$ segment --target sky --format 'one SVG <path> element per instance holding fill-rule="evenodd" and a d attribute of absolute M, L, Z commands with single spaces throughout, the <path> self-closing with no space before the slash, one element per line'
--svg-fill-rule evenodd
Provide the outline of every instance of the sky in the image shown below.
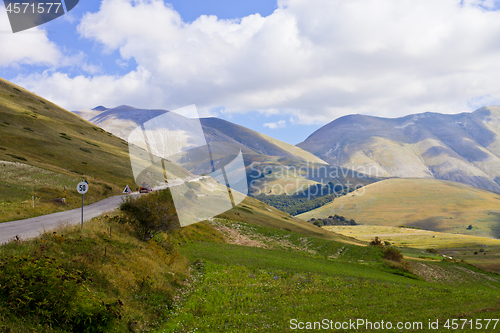
<path fill-rule="evenodd" d="M 72 111 L 103 105 L 109 108 L 125 104 L 137 107 L 173 110 L 194 103 L 202 116 L 217 116 L 296 145 L 321 126 L 339 117 L 350 114 L 395 117 L 424 112 L 456 113 L 474 110 L 485 105 L 500 105 L 500 0 L 254 0 L 250 1 L 180 0 L 171 1 L 151 0 L 83 0 L 69 13 L 43 25 L 13 35 L 2 3 L 0 7 L 0 76 L 24 87 Z"/>

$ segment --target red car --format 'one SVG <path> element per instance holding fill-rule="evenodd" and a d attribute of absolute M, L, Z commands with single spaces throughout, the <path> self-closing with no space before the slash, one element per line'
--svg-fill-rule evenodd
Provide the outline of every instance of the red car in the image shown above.
<path fill-rule="evenodd" d="M 149 193 L 153 191 L 153 189 L 147 184 L 143 183 L 143 184 L 139 189 L 139 193 Z"/>

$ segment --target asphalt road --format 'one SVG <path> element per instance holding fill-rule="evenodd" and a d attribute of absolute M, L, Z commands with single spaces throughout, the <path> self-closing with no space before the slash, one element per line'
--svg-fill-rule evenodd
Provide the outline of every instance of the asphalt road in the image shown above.
<path fill-rule="evenodd" d="M 17 236 L 21 239 L 26 239 L 38 236 L 44 232 L 54 229 L 62 225 L 68 224 L 73 225 L 81 223 L 81 208 L 51 214 L 22 220 L 0 223 L 0 244 L 5 243 L 13 239 Z M 118 208 L 125 195 L 119 195 L 102 200 L 84 207 L 84 221 L 87 221 L 102 214 Z"/>
<path fill-rule="evenodd" d="M 38 236 L 44 232 L 54 229 L 62 225 L 68 224 L 73 225 L 81 223 L 81 208 L 51 214 L 22 220 L 0 223 L 0 245 L 13 239 L 17 236 L 21 239 L 26 239 Z M 119 207 L 125 195 L 119 195 L 102 200 L 84 207 L 84 221 L 87 221 L 104 213 L 114 210 Z M 162 186 L 154 187 L 154 191 L 183 184 L 183 182 L 178 180 Z M 184 180 L 186 181 L 195 181 L 204 177 L 197 177 Z M 136 191 L 130 195 L 137 195 Z"/>

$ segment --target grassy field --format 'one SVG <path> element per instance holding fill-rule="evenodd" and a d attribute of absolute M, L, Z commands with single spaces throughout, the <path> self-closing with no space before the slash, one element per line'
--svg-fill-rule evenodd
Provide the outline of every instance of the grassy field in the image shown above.
<path fill-rule="evenodd" d="M 340 235 L 315 226 L 302 220 L 280 211 L 277 209 L 251 197 L 246 197 L 243 202 L 236 207 L 218 216 L 222 218 L 239 221 L 261 226 L 270 227 L 275 229 L 298 233 L 327 240 L 347 243 L 361 245 L 366 245 L 366 243 L 347 236 Z"/>
<path fill-rule="evenodd" d="M 371 322 L 379 321 L 423 323 L 423 331 L 430 331 L 427 326 L 429 319 L 438 320 L 442 326 L 449 318 L 463 318 L 474 319 L 494 317 L 500 314 L 499 299 L 496 290 L 500 282 L 498 275 L 485 273 L 465 264 L 438 261 L 410 262 L 410 267 L 414 267 L 422 276 L 396 269 L 381 258 L 381 249 L 377 247 L 361 247 L 329 242 L 292 233 L 277 232 L 265 227 L 257 227 L 243 223 L 227 221 L 216 222 L 254 240 L 252 247 L 220 243 L 187 243 L 181 247 L 181 252 L 189 258 L 197 275 L 196 281 L 188 293 L 180 302 L 175 304 L 173 313 L 166 326 L 157 332 L 256 332 L 260 331 L 275 332 L 291 331 L 293 318 L 301 322 L 321 322 L 326 318 L 334 323 L 362 318 Z M 436 281 L 425 281 L 427 271 L 441 271 Z M 373 331 L 363 326 L 354 331 L 364 332 Z M 404 331 L 421 331 L 418 329 L 408 329 Z"/>
<path fill-rule="evenodd" d="M 325 226 L 321 228 L 369 242 L 377 235 L 382 241 L 388 241 L 393 245 L 400 247 L 409 247 L 422 249 L 435 248 L 439 249 L 444 248 L 471 247 L 479 248 L 484 245 L 490 246 L 500 246 L 500 240 L 486 237 L 482 237 L 438 232 L 408 228 L 365 225 L 359 225 L 355 226 Z"/>
<path fill-rule="evenodd" d="M 426 230 L 454 233 L 458 233 L 471 236 L 500 237 L 500 195 L 495 193 L 462 184 L 432 179 L 390 179 L 369 185 L 364 188 L 346 196 L 338 198 L 331 203 L 300 215 L 298 217 L 305 220 L 312 218 L 322 218 L 337 214 L 342 215 L 361 224 L 396 227 L 402 225 L 419 227 Z M 472 229 L 467 229 L 468 225 L 472 225 Z"/>
<path fill-rule="evenodd" d="M 364 225 L 357 226 L 326 226 L 322 228 L 333 232 L 356 238 L 365 241 L 370 241 L 377 237 L 384 241 L 389 241 L 392 245 L 403 248 L 403 253 L 410 257 L 425 259 L 442 259 L 442 255 L 446 255 L 455 259 L 463 260 L 485 270 L 500 273 L 500 240 L 486 237 L 481 237 L 437 232 L 407 228 Z M 434 248 L 435 253 L 427 251 Z M 417 252 L 416 248 L 422 250 Z"/>
<path fill-rule="evenodd" d="M 403 331 L 429 331 L 427 322 L 439 320 L 441 331 L 447 319 L 486 319 L 500 317 L 500 275 L 483 272 L 465 263 L 442 261 L 409 261 L 397 263 L 383 259 L 383 248 L 342 243 L 261 225 L 226 219 L 215 219 L 209 223 L 200 223 L 160 235 L 148 242 L 138 241 L 128 224 L 121 224 L 119 214 L 95 219 L 82 231 L 75 227 L 64 228 L 29 241 L 10 243 L 0 247 L 0 270 L 6 270 L 5 264 L 17 258 L 27 258 L 40 265 L 45 258 L 57 263 L 64 272 L 76 272 L 83 280 L 76 301 L 85 300 L 87 314 L 96 311 L 107 312 L 109 319 L 102 324 L 101 332 L 289 332 L 294 324 L 327 320 L 333 323 L 361 319 L 372 322 L 409 322 L 414 328 Z M 20 300 L 0 304 L 0 332 L 70 332 L 68 328 L 55 323 L 45 324 L 54 314 L 35 310 L 13 310 L 21 307 Z M 52 284 L 35 285 L 41 293 L 58 292 Z M 361 326 L 354 330 L 359 332 L 382 331 Z M 75 302 L 67 310 L 71 315 Z M 248 240 L 245 246 L 236 243 Z"/>
<path fill-rule="evenodd" d="M 64 187 L 68 188 L 68 196 L 71 190 L 76 193 L 76 184 L 83 179 L 87 179 L 96 193 L 87 195 L 90 202 L 114 194 L 120 194 L 126 184 L 133 185 L 133 180 L 128 153 L 127 143 L 52 103 L 22 88 L 0 78 L 0 199 L 4 202 L 4 212 L 11 206 L 15 215 L 0 216 L 0 221 L 5 221 L 15 217 L 24 218 L 33 216 L 33 212 L 25 213 L 22 208 L 25 200 L 31 201 L 33 195 L 46 200 L 60 198 L 64 195 Z M 34 215 L 39 215 L 51 210 L 56 211 L 60 209 L 72 208 L 72 206 L 60 207 L 47 205 Z M 20 162 L 26 166 L 1 162 Z"/>
<path fill-rule="evenodd" d="M 96 299 L 110 309 L 107 314 L 112 317 L 112 324 L 102 331 L 109 332 L 142 332 L 144 328 L 159 327 L 167 318 L 168 310 L 178 289 L 188 278 L 187 260 L 178 254 L 175 248 L 164 248 L 162 238 L 149 242 L 138 241 L 129 226 L 103 217 L 87 223 L 83 231 L 76 227 L 69 227 L 45 234 L 39 238 L 22 242 L 13 242 L 0 247 L 0 269 L 5 270 L 5 264 L 16 258 L 30 258 L 36 262 L 47 258 L 58 263 L 64 272 L 76 272 L 83 276 L 82 289 L 75 295 L 74 300 L 65 305 L 69 313 L 81 300 L 85 301 L 83 308 L 79 308 L 84 314 L 89 311 L 90 303 L 89 299 Z M 0 304 L 0 332 L 68 332 L 73 330 L 57 324 L 47 313 L 55 304 L 42 305 L 43 301 L 35 307 L 22 307 L 27 300 Z M 55 277 L 54 284 L 45 283 L 37 288 L 37 292 L 49 300 L 50 294 L 59 295 L 58 290 L 65 282 Z M 207 225 L 199 224 L 184 231 L 202 232 L 206 240 L 223 241 L 220 235 Z M 34 269 L 36 275 L 49 274 L 41 269 L 48 270 L 51 266 L 39 264 Z M 16 312 L 15 308 L 21 308 L 23 312 Z M 37 286 L 34 280 L 30 286 Z M 0 295 L 4 295 L 0 286 Z M 62 272 L 57 272 L 59 278 Z M 23 279 L 18 279 L 19 285 Z"/>
<path fill-rule="evenodd" d="M 458 242 L 456 236 L 439 236 L 448 247 L 439 249 L 439 253 L 431 253 L 422 248 L 410 248 L 410 234 L 390 236 L 402 248 L 371 246 L 359 235 L 335 233 L 291 216 L 250 197 L 245 198 L 238 206 L 210 220 L 159 234 L 147 241 L 140 241 L 129 220 L 118 212 L 92 220 L 82 230 L 78 227 L 64 227 L 31 240 L 11 242 L 0 247 L 0 333 L 127 332 L 283 332 L 292 330 L 292 319 L 302 322 L 329 320 L 333 323 L 361 319 L 372 321 L 409 322 L 412 326 L 404 331 L 428 331 L 428 320 L 439 320 L 441 330 L 447 319 L 477 319 L 500 318 L 500 275 L 483 271 L 457 259 L 464 258 L 479 267 L 495 271 L 500 251 L 494 240 L 481 244 L 477 235 L 496 233 L 498 222 L 498 195 L 452 183 L 421 180 L 390 180 L 367 186 L 364 197 L 354 193 L 335 200 L 343 210 L 334 212 L 365 224 L 371 224 L 349 213 L 355 212 L 389 226 L 403 224 L 399 219 L 406 217 L 417 226 L 433 225 L 436 229 L 457 232 L 469 224 L 473 225 L 467 244 Z M 0 198 L 3 204 L 0 221 L 22 218 L 74 207 L 79 201 L 74 186 L 83 178 L 88 179 L 92 190 L 87 196 L 88 203 L 121 192 L 124 185 L 133 183 L 127 147 L 125 142 L 26 90 L 0 79 Z M 414 236 L 430 247 L 440 233 L 427 234 L 413 230 Z M 400 250 L 411 260 L 402 260 L 389 256 Z M 278 173 L 271 177 L 279 186 L 284 184 Z M 359 327 L 355 331 L 364 332 L 381 330 Z M 350 211 L 347 201 L 360 200 Z M 279 166 L 287 161 L 279 158 L 271 161 Z M 442 254 L 453 256 L 454 260 L 443 260 Z M 66 197 L 66 205 L 53 200 Z"/>
<path fill-rule="evenodd" d="M 0 222 L 22 219 L 80 207 L 81 205 L 81 195 L 76 192 L 75 185 L 83 179 L 80 178 L 40 168 L 17 162 L 0 161 L 0 206 Z M 114 185 L 110 185 L 92 177 L 86 177 L 91 187 L 84 198 L 84 203 L 87 204 L 103 199 L 111 195 L 120 193 L 120 188 Z"/>

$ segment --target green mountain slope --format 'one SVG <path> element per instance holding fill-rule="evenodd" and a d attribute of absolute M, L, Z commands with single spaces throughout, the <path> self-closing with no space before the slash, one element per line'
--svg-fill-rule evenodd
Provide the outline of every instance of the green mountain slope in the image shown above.
<path fill-rule="evenodd" d="M 74 176 L 83 177 L 93 177 L 111 185 L 115 184 L 124 185 L 132 182 L 132 176 L 128 154 L 128 148 L 126 142 L 50 102 L 20 87 L 0 78 L 0 154 L 0 160 L 20 162 Z"/>
<path fill-rule="evenodd" d="M 90 190 L 85 196 L 85 204 L 91 203 L 113 195 L 120 194 L 127 183 L 133 186 L 134 181 L 132 176 L 127 143 L 111 134 L 33 93 L 0 78 L 0 199 L 2 207 L 1 221 L 15 220 L 75 208 L 81 205 L 81 197 L 76 191 L 76 184 L 83 179 L 87 179 L 90 185 Z"/>
<path fill-rule="evenodd" d="M 361 224 L 384 226 L 398 226 L 403 225 L 417 227 L 428 230 L 500 238 L 500 195 L 492 192 L 454 182 L 429 179 L 390 179 L 369 185 L 351 194 L 335 199 L 332 203 L 297 216 L 302 219 L 321 218 L 336 214 L 342 215 Z M 473 229 L 467 229 L 470 224 Z"/>

